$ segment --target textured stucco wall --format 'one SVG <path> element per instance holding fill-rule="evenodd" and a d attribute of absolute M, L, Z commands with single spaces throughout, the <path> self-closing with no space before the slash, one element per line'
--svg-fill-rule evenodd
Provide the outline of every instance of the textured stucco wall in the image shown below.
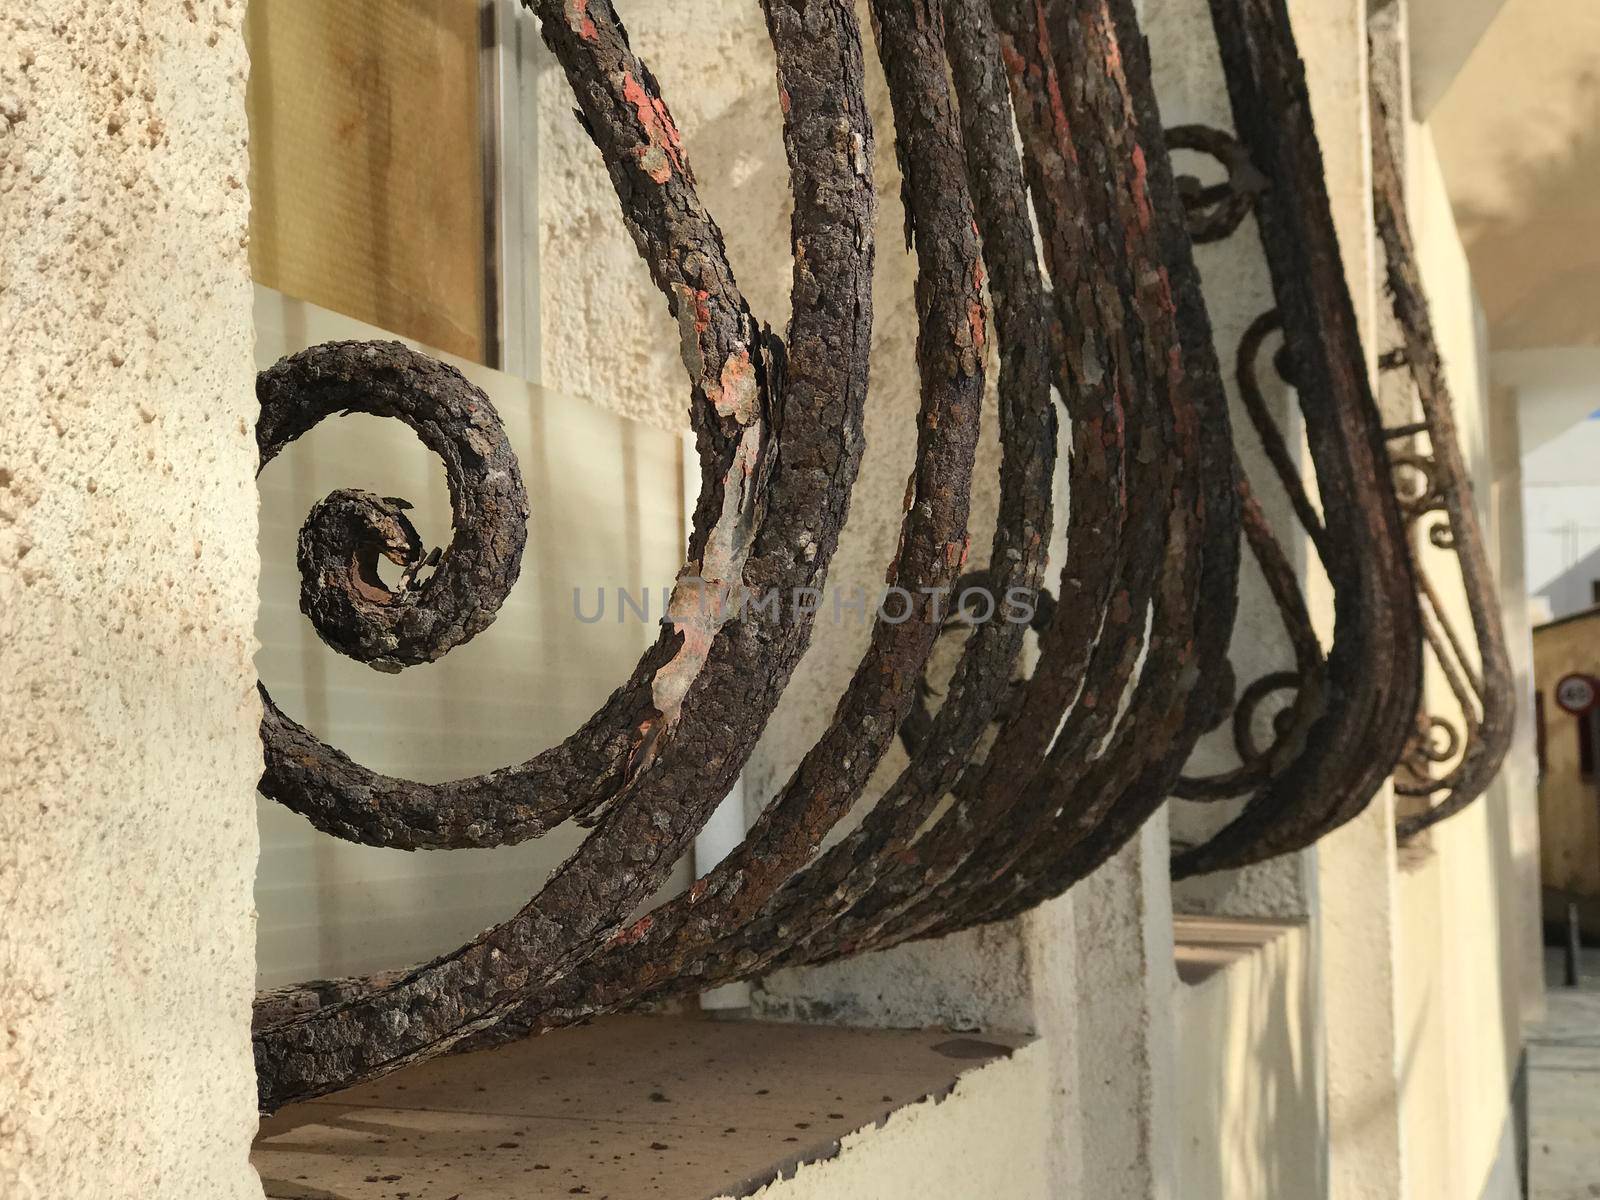
<path fill-rule="evenodd" d="M 59 3 L 13 0 L 0 17 L 0 488 L 0 1058 L 0 1194 L 12 1200 L 136 1197 L 260 1197 L 246 1154 L 256 1123 L 248 1024 L 254 974 L 251 884 L 256 858 L 253 785 L 261 767 L 251 655 L 257 578 L 250 300 L 245 241 L 247 207 L 242 4 Z"/>

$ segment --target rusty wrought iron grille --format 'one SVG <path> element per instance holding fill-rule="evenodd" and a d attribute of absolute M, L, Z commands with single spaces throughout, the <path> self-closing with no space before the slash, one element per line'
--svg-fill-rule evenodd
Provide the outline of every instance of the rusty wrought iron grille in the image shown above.
<path fill-rule="evenodd" d="M 918 454 L 889 581 L 911 600 L 906 620 L 881 620 L 831 723 L 731 854 L 678 897 L 631 922 L 736 779 L 813 632 L 808 607 L 743 603 L 752 595 L 823 586 L 861 457 L 876 217 L 860 31 L 843 0 L 765 0 L 794 195 L 792 309 L 781 337 L 749 309 L 666 104 L 608 0 L 526 0 L 571 84 L 579 116 L 610 169 L 626 223 L 680 331 L 703 479 L 686 556 L 659 639 L 601 708 L 562 743 L 512 767 L 436 785 L 371 772 L 265 701 L 263 792 L 337 838 L 407 850 L 507 846 L 576 819 L 589 836 L 522 910 L 445 956 L 386 974 L 298 985 L 258 997 L 255 1040 L 261 1107 L 312 1097 L 457 1048 L 538 1032 L 617 1008 L 999 920 L 1059 893 L 1106 861 L 1168 797 L 1248 797 L 1237 819 L 1173 861 L 1179 875 L 1237 866 L 1306 846 L 1360 811 L 1403 759 L 1415 765 L 1424 647 L 1450 662 L 1465 716 L 1453 769 L 1435 779 L 1425 763 L 1404 784 L 1440 798 L 1412 824 L 1439 819 L 1473 799 L 1497 768 L 1509 727 L 1498 614 L 1409 244 L 1393 163 L 1379 156 L 1377 201 L 1390 278 L 1431 455 L 1389 457 L 1338 253 L 1309 104 L 1282 0 L 1211 0 L 1238 132 L 1162 128 L 1131 0 L 873 0 L 874 41 L 887 78 L 917 269 Z M 258 378 L 262 464 L 327 415 L 356 411 L 401 419 L 445 462 L 455 530 L 449 546 L 426 551 L 398 499 L 340 490 L 313 507 L 298 541 L 303 609 L 328 645 L 384 671 L 430 661 L 486 629 L 518 573 L 528 507 L 517 464 L 489 400 L 451 369 L 392 343 L 334 343 L 285 358 Z M 1254 212 L 1277 298 L 1235 355 L 1245 406 L 1334 589 L 1335 629 L 1326 651 L 1312 629 L 1298 580 L 1241 471 L 1191 241 L 1227 236 Z M 972 588 L 1035 593 L 1036 666 L 1015 681 L 1025 626 L 990 620 L 969 633 L 942 705 L 928 706 L 923 674 L 946 621 L 936 597 Z M 1229 664 L 1242 535 L 1282 612 L 1294 662 L 1236 691 Z M 968 571 L 968 509 L 989 338 L 998 340 L 1001 510 L 984 568 Z M 1475 664 L 1416 570 L 1407 531 L 1436 509 L 1461 562 L 1480 654 Z M 1298 391 L 1318 502 L 1254 388 L 1266 335 L 1277 329 L 1284 344 L 1272 364 Z M 855 830 L 818 852 L 898 734 L 910 762 Z M 1201 778 L 1181 774 L 1197 739 L 1221 718 L 1237 728 L 1238 769 Z M 1044 591 L 1059 423 L 1072 495 L 1060 576 Z M 1215 155 L 1228 181 L 1210 189 L 1173 175 L 1168 144 Z M 1252 713 L 1273 692 L 1290 697 L 1268 746 L 1253 741 Z M 1396 494 L 1396 467 L 1422 472 L 1423 492 Z M 377 573 L 380 555 L 403 568 L 392 588 Z"/>

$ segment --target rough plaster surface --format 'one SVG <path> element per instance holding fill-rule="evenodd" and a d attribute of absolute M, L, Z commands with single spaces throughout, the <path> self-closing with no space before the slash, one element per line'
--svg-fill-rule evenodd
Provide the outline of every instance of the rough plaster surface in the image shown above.
<path fill-rule="evenodd" d="M 1175 1177 L 1174 1155 L 1178 1126 L 1174 1002 L 1176 990 L 1167 822 L 1164 812 L 1149 822 L 1116 856 L 1073 890 L 1077 975 L 1076 1004 L 1076 1069 L 1082 1104 L 1082 1196 L 1121 1200 L 1190 1200 Z"/>
<path fill-rule="evenodd" d="M 246 1154 L 256 1123 L 248 1024 L 254 972 L 251 890 L 256 844 L 252 785 L 261 768 L 251 659 L 257 578 L 250 300 L 245 245 L 247 207 L 242 4 L 12 1 L 0 17 L 0 481 L 0 1049 L 0 1195 L 16 1200 L 134 1197 L 260 1197 Z"/>
<path fill-rule="evenodd" d="M 781 971 L 759 981 L 752 999 L 765 1018 L 908 1028 L 936 1025 L 958 1030 L 1035 1030 L 1026 946 L 1014 922 L 969 930 L 935 942 L 919 942 L 814 968 Z"/>

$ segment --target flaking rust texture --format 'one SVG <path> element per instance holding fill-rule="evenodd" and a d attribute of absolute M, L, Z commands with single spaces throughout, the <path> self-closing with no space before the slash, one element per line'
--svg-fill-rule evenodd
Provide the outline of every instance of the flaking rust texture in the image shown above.
<path fill-rule="evenodd" d="M 489 1045 L 641 1002 L 999 920 L 1064 891 L 1116 853 L 1169 796 L 1249 796 L 1240 818 L 1174 863 L 1180 873 L 1240 865 L 1305 845 L 1359 812 L 1413 740 L 1424 632 L 1404 529 L 1344 282 L 1292 36 L 1279 0 L 1213 0 L 1239 133 L 1161 128 L 1133 0 L 872 0 L 872 32 L 889 90 L 908 241 L 917 259 L 915 460 L 887 581 L 910 600 L 879 620 L 829 723 L 732 852 L 684 893 L 631 922 L 742 769 L 813 634 L 811 605 L 742 603 L 752 595 L 820 593 L 839 541 L 862 451 L 876 212 L 861 30 L 840 0 L 765 0 L 792 192 L 790 319 L 779 336 L 747 305 L 668 104 L 607 0 L 529 0 L 615 186 L 624 222 L 677 330 L 703 478 L 686 556 L 659 639 L 602 708 L 563 743 L 515 767 L 430 786 L 371 773 L 267 705 L 265 791 L 337 836 L 398 849 L 504 846 L 576 817 L 593 831 L 520 912 L 434 962 L 363 978 L 306 983 L 259 998 L 255 1040 L 262 1108 L 331 1091 L 457 1047 Z M 330 412 L 356 408 L 405 419 L 447 464 L 455 539 L 437 552 L 419 545 L 401 500 L 345 491 L 316 506 L 302 537 L 303 605 L 326 641 L 384 670 L 430 660 L 485 628 L 516 574 L 527 502 L 492 411 L 458 375 L 394 346 L 341 345 L 309 350 L 262 375 L 263 461 Z M 1191 241 L 1225 237 L 1255 211 L 1278 300 L 1235 355 L 1248 410 L 1332 580 L 1339 622 L 1325 651 L 1311 628 L 1295 575 L 1240 470 Z M 1293 666 L 1236 689 L 1228 662 L 1242 541 L 1263 569 L 1294 648 Z M 927 706 L 929 655 L 950 624 L 938 597 L 971 587 L 988 598 L 1031 593 L 1033 622 L 988 621 L 969 630 L 941 705 Z M 1303 393 L 1319 511 L 1251 390 L 1267 336 L 1283 330 L 1277 366 Z M 969 561 L 972 483 L 990 342 L 997 347 L 1001 505 L 986 563 Z M 1388 241 L 1437 456 L 1450 471 L 1448 402 L 1433 381 L 1403 240 Z M 1232 716 L 1241 766 L 1218 776 L 1181 774 L 1199 736 Z M 909 759 L 856 828 L 822 852 L 824 838 L 858 801 L 899 734 Z M 1064 562 L 1045 590 L 1057 442 L 1071 483 Z M 1228 177 L 1213 186 L 1173 174 L 1168 145 L 1213 153 Z M 1452 788 L 1440 815 L 1468 801 L 1494 745 L 1431 789 Z M 1257 708 L 1280 692 L 1292 696 L 1267 745 L 1256 738 Z M 1477 539 L 1456 491 L 1443 495 L 1456 539 Z M 404 568 L 398 589 L 377 578 L 380 555 Z M 1031 631 L 1039 653 L 1025 680 L 1016 668 Z M 1502 729 L 1485 706 L 1486 741 Z"/>

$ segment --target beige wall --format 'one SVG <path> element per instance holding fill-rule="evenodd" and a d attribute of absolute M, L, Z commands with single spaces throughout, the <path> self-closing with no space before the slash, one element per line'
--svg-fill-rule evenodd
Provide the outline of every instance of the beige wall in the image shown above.
<path fill-rule="evenodd" d="M 182 1196 L 245 1200 L 261 1192 L 246 1155 L 257 1122 L 248 1026 L 254 967 L 250 888 L 257 850 L 252 787 L 261 767 L 252 652 L 257 578 L 250 300 L 245 244 L 247 212 L 242 5 L 223 2 L 79 5 L 13 0 L 0 17 L 0 481 L 0 1053 L 0 1194 L 12 1200 Z"/>
<path fill-rule="evenodd" d="M 1327 1168 L 1317 1041 L 1311 930 L 1308 924 L 1188 917 L 1177 920 L 1177 966 L 1182 983 L 1174 998 L 1178 1059 L 1177 1195 L 1183 1200 L 1277 1200 L 1325 1195 Z"/>

